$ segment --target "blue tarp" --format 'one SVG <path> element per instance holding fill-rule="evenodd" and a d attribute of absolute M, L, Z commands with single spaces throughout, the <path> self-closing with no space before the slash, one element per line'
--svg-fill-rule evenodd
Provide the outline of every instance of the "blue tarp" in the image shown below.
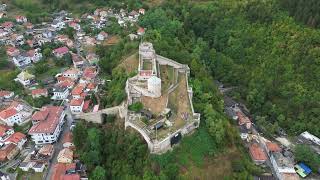
<path fill-rule="evenodd" d="M 310 168 L 310 167 L 303 163 L 299 163 L 298 165 L 303 169 L 305 174 L 307 175 L 311 173 L 312 171 Z"/>

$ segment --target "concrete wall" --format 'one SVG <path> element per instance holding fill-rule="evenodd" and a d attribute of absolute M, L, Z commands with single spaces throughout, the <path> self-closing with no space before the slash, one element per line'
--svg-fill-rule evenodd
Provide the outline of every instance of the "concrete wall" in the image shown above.
<path fill-rule="evenodd" d="M 84 119 L 86 121 L 90 122 L 97 123 L 101 124 L 102 122 L 102 114 L 106 114 L 115 115 L 119 114 L 119 115 L 122 119 L 125 115 L 124 105 L 120 105 L 122 106 L 117 106 L 100 110 L 96 112 L 83 113 L 77 114 L 75 116 L 76 119 Z"/>

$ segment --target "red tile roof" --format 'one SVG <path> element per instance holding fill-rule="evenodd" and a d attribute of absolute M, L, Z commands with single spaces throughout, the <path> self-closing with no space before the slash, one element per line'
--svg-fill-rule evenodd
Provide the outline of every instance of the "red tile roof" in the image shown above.
<path fill-rule="evenodd" d="M 72 54 L 72 61 L 75 62 L 79 62 L 83 61 L 83 58 L 80 56 L 76 54 Z"/>
<path fill-rule="evenodd" d="M 83 91 L 85 87 L 83 84 L 79 84 L 72 90 L 71 94 L 74 95 L 80 95 Z"/>
<path fill-rule="evenodd" d="M 139 33 L 144 33 L 145 31 L 145 29 L 141 27 L 136 31 Z"/>
<path fill-rule="evenodd" d="M 66 54 L 69 50 L 66 46 L 62 47 L 59 48 L 55 49 L 54 48 L 54 53 L 62 54 Z"/>
<path fill-rule="evenodd" d="M 11 144 L 6 145 L 1 149 L 0 150 L 0 161 L 5 161 L 7 159 L 7 155 L 17 147 L 15 144 L 9 143 Z"/>
<path fill-rule="evenodd" d="M 236 112 L 237 116 L 238 116 L 239 124 L 240 125 L 247 123 L 251 123 L 250 119 L 241 112 L 237 111 L 239 112 Z"/>
<path fill-rule="evenodd" d="M 63 175 L 63 176 L 61 180 L 80 180 L 80 175 L 78 174 L 67 174 Z"/>
<path fill-rule="evenodd" d="M 96 68 L 94 67 L 87 67 L 83 72 L 83 77 L 88 78 L 94 78 L 96 76 L 97 72 Z"/>
<path fill-rule="evenodd" d="M 30 130 L 29 129 L 29 134 L 40 133 L 53 133 L 58 125 L 60 120 L 60 116 L 62 115 L 63 111 L 63 107 L 57 106 L 46 106 L 46 107 L 42 109 L 44 110 L 45 108 L 49 110 L 49 113 L 45 121 L 40 121 L 40 122 L 32 126 Z"/>
<path fill-rule="evenodd" d="M 6 133 L 6 131 L 11 130 L 9 129 L 13 129 L 12 128 L 6 125 L 0 124 L 0 136 L 4 136 Z"/>
<path fill-rule="evenodd" d="M 8 96 L 13 92 L 9 91 L 0 90 L 0 97 Z"/>
<path fill-rule="evenodd" d="M 87 86 L 87 90 L 88 89 L 92 90 L 96 88 L 97 84 L 93 83 L 89 83 Z"/>
<path fill-rule="evenodd" d="M 252 144 L 249 148 L 249 151 L 252 158 L 256 161 L 263 161 L 267 160 L 267 157 L 265 153 L 261 147 L 256 143 Z"/>
<path fill-rule="evenodd" d="M 81 106 L 82 103 L 84 103 L 84 99 L 82 98 L 78 98 L 80 99 L 72 99 L 70 103 L 70 106 Z"/>
<path fill-rule="evenodd" d="M 57 86 L 67 88 L 73 87 L 75 83 L 73 81 L 65 80 L 66 81 L 62 81 L 57 84 Z"/>
<path fill-rule="evenodd" d="M 89 106 L 91 102 L 91 100 L 86 100 L 84 103 L 83 107 L 83 111 L 85 111 L 89 109 Z"/>
<path fill-rule="evenodd" d="M 38 89 L 32 90 L 32 95 L 43 95 L 48 93 L 47 89 L 43 88 L 45 89 Z"/>
<path fill-rule="evenodd" d="M 52 180 L 61 180 L 62 176 L 65 175 L 66 171 L 66 169 L 65 164 L 61 163 L 58 163 L 54 165 L 54 167 L 52 175 L 50 178 Z"/>
<path fill-rule="evenodd" d="M 39 149 L 38 153 L 46 156 L 51 156 L 54 150 L 54 146 L 51 144 L 47 144 L 45 145 Z"/>
<path fill-rule="evenodd" d="M 9 109 L 6 109 L 0 112 L 0 119 L 3 119 L 4 120 L 13 116 L 17 114 L 18 113 L 16 109 L 12 108 L 7 108 Z"/>
<path fill-rule="evenodd" d="M 70 131 L 68 131 L 65 135 L 63 139 L 63 143 L 72 142 L 73 142 L 72 138 L 73 140 L 73 137 Z"/>
<path fill-rule="evenodd" d="M 2 23 L 2 26 L 6 28 L 10 28 L 14 26 L 13 22 L 9 21 L 5 21 L 7 22 Z"/>
<path fill-rule="evenodd" d="M 26 138 L 26 135 L 20 132 L 16 132 L 13 134 L 7 139 L 6 140 L 5 142 L 11 142 L 16 144 L 20 142 L 21 141 Z"/>
<path fill-rule="evenodd" d="M 43 110 L 35 112 L 32 117 L 32 120 L 35 121 L 41 121 L 46 120 L 49 114 L 49 110 L 47 109 L 43 109 Z"/>
<path fill-rule="evenodd" d="M 267 142 L 266 145 L 269 151 L 274 152 L 280 152 L 281 150 L 281 149 L 278 145 L 278 144 L 270 142 Z"/>
<path fill-rule="evenodd" d="M 59 82 L 66 81 L 71 81 L 72 83 L 73 80 L 71 78 L 62 76 L 58 76 L 60 77 L 57 77 L 57 81 Z"/>

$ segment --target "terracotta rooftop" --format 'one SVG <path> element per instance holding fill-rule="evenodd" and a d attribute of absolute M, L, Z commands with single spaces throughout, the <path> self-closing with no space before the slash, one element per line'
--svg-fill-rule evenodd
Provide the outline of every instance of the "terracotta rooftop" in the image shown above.
<path fill-rule="evenodd" d="M 16 148 L 16 145 L 12 143 L 6 145 L 0 149 L 0 161 L 5 161 L 7 157 L 7 156 L 10 152 Z"/>
<path fill-rule="evenodd" d="M 69 81 L 73 82 L 73 80 L 71 78 L 62 76 L 58 76 L 60 77 L 57 77 L 57 81 L 60 82 L 65 81 Z"/>
<path fill-rule="evenodd" d="M 26 138 L 26 135 L 20 132 L 16 132 L 13 134 L 7 139 L 6 140 L 5 142 L 11 142 L 16 144 L 20 142 L 22 140 Z"/>
<path fill-rule="evenodd" d="M 61 150 L 58 155 L 57 158 L 58 159 L 63 158 L 61 157 L 68 159 L 73 159 L 73 151 L 72 150 L 68 148 L 65 148 Z"/>
<path fill-rule="evenodd" d="M 280 152 L 281 150 L 281 149 L 278 145 L 278 144 L 270 142 L 267 142 L 266 145 L 269 151 L 274 152 Z"/>
<path fill-rule="evenodd" d="M 95 67 L 87 67 L 83 72 L 83 77 L 88 78 L 94 78 L 95 77 L 97 72 Z"/>
<path fill-rule="evenodd" d="M 62 81 L 56 84 L 56 85 L 60 87 L 67 88 L 74 86 L 75 83 L 73 81 L 65 80 L 66 81 Z"/>
<path fill-rule="evenodd" d="M 29 129 L 29 134 L 40 133 L 53 133 L 58 125 L 60 120 L 60 116 L 62 115 L 63 111 L 63 107 L 57 106 L 47 106 L 42 109 L 43 110 L 48 109 L 49 111 L 49 113 L 46 119 L 46 120 L 41 121 L 38 123 L 32 126 L 30 130 Z"/>
<path fill-rule="evenodd" d="M 83 91 L 85 87 L 86 86 L 82 84 L 78 84 L 72 91 L 71 94 L 74 95 L 80 95 Z"/>
<path fill-rule="evenodd" d="M 96 88 L 97 84 L 93 83 L 89 83 L 87 86 L 87 90 L 88 89 L 92 90 Z"/>
<path fill-rule="evenodd" d="M 3 119 L 4 120 L 17 114 L 18 113 L 16 109 L 12 108 L 7 108 L 9 109 L 6 109 L 0 112 L 0 119 Z"/>
<path fill-rule="evenodd" d="M 91 100 L 86 100 L 84 103 L 83 107 L 83 111 L 84 111 L 88 110 L 91 102 Z"/>
<path fill-rule="evenodd" d="M 44 109 L 40 111 L 37 111 L 33 114 L 32 119 L 34 121 L 41 121 L 46 120 L 49 114 L 49 109 Z"/>
<path fill-rule="evenodd" d="M 267 157 L 265 153 L 261 147 L 256 143 L 253 144 L 249 146 L 249 151 L 252 157 L 255 161 L 263 161 L 267 160 Z"/>
<path fill-rule="evenodd" d="M 73 142 L 72 138 L 73 140 L 73 137 L 70 131 L 68 131 L 65 135 L 63 139 L 63 143 L 72 142 Z"/>
<path fill-rule="evenodd" d="M 79 70 L 74 68 L 69 68 L 71 69 L 67 69 L 67 70 L 62 73 L 64 74 L 79 74 Z"/>
<path fill-rule="evenodd" d="M 13 129 L 12 128 L 6 125 L 0 124 L 0 136 L 4 136 L 6 133 L 6 131 L 11 130 L 9 129 Z"/>
<path fill-rule="evenodd" d="M 239 112 L 236 112 L 237 116 L 238 116 L 239 124 L 241 125 L 247 123 L 251 123 L 250 119 L 241 112 L 237 111 Z"/>
<path fill-rule="evenodd" d="M 51 156 L 54 150 L 54 146 L 51 144 L 47 144 L 45 145 L 39 149 L 38 153 L 43 155 L 50 156 Z"/>
<path fill-rule="evenodd" d="M 78 174 L 67 174 L 63 175 L 63 176 L 61 180 L 80 180 L 80 175 Z"/>
<path fill-rule="evenodd" d="M 54 53 L 63 54 L 67 53 L 69 50 L 66 46 L 62 47 L 59 48 L 55 49 L 54 48 Z"/>
<path fill-rule="evenodd" d="M 45 94 L 49 93 L 48 92 L 47 89 L 43 88 L 44 89 L 36 89 L 32 90 L 32 95 Z"/>
<path fill-rule="evenodd" d="M 84 99 L 82 98 L 78 98 L 80 99 L 72 99 L 70 103 L 70 106 L 81 106 L 82 103 L 84 103 Z"/>
<path fill-rule="evenodd" d="M 0 90 L 0 97 L 8 96 L 13 92 L 10 91 Z"/>

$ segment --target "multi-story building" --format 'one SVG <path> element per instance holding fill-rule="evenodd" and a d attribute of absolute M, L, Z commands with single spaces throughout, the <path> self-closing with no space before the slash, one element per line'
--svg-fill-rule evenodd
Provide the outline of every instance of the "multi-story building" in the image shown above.
<path fill-rule="evenodd" d="M 83 98 L 78 98 L 80 99 L 72 99 L 70 103 L 70 108 L 72 113 L 74 114 L 83 112 L 84 100 Z"/>
<path fill-rule="evenodd" d="M 64 113 L 63 107 L 57 106 L 46 106 L 41 109 L 41 110 L 36 112 L 32 117 L 33 126 L 31 128 L 28 133 L 30 135 L 32 139 L 37 145 L 44 144 L 52 143 L 57 141 L 60 134 L 62 130 L 62 127 L 64 123 L 65 111 Z"/>
<path fill-rule="evenodd" d="M 0 120 L 1 120 L 3 124 L 7 124 L 9 126 L 13 126 L 15 124 L 21 124 L 23 121 L 21 114 L 14 108 L 12 107 L 10 107 L 0 112 Z"/>
<path fill-rule="evenodd" d="M 69 94 L 69 89 L 66 87 L 62 87 L 58 86 L 53 89 L 53 94 L 54 94 L 51 98 L 51 99 L 56 100 L 62 100 L 67 99 L 67 98 Z"/>

